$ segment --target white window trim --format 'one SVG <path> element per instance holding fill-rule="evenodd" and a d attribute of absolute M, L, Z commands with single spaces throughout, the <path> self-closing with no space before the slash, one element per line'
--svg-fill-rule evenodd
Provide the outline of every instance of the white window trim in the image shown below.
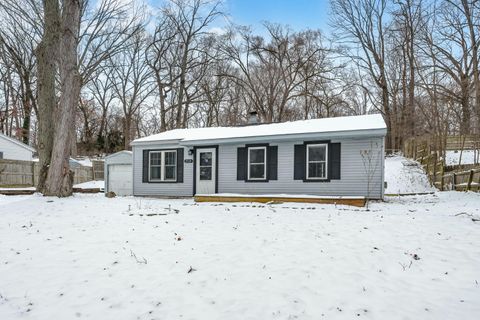
<path fill-rule="evenodd" d="M 306 146 L 307 150 L 306 155 L 306 174 L 307 180 L 327 180 L 328 178 L 328 145 L 327 143 L 323 143 L 321 144 L 307 144 Z M 312 163 L 325 163 L 325 176 L 323 177 L 310 177 L 309 174 L 309 162 L 310 164 L 309 157 L 310 147 L 318 147 L 320 146 L 324 146 L 325 148 L 325 161 L 312 161 Z"/>
<path fill-rule="evenodd" d="M 267 180 L 267 147 L 265 146 L 262 146 L 258 147 L 249 147 L 247 148 L 247 152 L 248 156 L 247 163 L 248 169 L 247 167 L 248 175 L 247 173 L 248 180 L 256 180 L 260 181 Z M 259 150 L 262 149 L 264 150 L 264 163 L 263 161 L 264 167 L 264 178 L 252 178 L 250 172 L 250 165 L 251 167 L 250 158 L 250 150 Z M 263 164 L 261 163 L 252 163 L 253 165 L 257 164 Z"/>
<path fill-rule="evenodd" d="M 149 151 L 148 172 L 149 183 L 150 182 L 176 182 L 177 180 L 177 166 L 178 158 L 177 160 L 178 153 L 177 155 L 177 150 L 171 149 L 173 150 L 167 150 Z M 169 153 L 174 151 L 175 155 L 175 178 L 173 179 L 165 179 L 165 167 L 166 169 L 165 162 L 165 153 Z M 160 154 L 160 161 L 161 175 L 160 179 L 152 179 L 151 174 L 151 154 L 154 153 Z"/>

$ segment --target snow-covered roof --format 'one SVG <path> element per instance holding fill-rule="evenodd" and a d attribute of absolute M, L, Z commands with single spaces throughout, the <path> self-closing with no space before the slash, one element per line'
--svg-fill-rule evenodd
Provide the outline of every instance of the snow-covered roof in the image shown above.
<path fill-rule="evenodd" d="M 110 159 L 110 158 L 118 156 L 124 154 L 130 156 L 134 155 L 133 154 L 132 151 L 126 150 L 121 150 L 121 151 L 111 154 L 105 157 L 105 159 Z"/>
<path fill-rule="evenodd" d="M 29 146 L 18 140 L 10 137 L 4 134 L 0 133 L 0 138 L 2 138 L 17 145 L 26 149 L 32 152 L 33 153 L 37 152 L 36 151 L 33 147 Z"/>
<path fill-rule="evenodd" d="M 182 141 L 182 143 L 194 143 L 200 141 L 211 140 L 262 137 L 307 134 L 374 130 L 386 130 L 386 125 L 381 114 L 368 115 L 341 117 L 304 120 L 280 123 L 265 124 L 249 126 L 229 127 L 218 127 L 179 129 L 172 130 L 134 140 L 131 145 L 153 142 L 178 141 Z"/>

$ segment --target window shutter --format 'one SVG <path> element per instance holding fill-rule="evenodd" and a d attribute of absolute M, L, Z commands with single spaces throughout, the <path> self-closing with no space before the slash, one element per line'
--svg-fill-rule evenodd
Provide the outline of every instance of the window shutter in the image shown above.
<path fill-rule="evenodd" d="M 176 181 L 180 183 L 183 183 L 184 167 L 184 148 L 178 148 L 177 151 L 177 177 Z"/>
<path fill-rule="evenodd" d="M 142 178 L 142 182 L 144 183 L 148 183 L 149 181 L 148 173 L 149 171 L 149 150 L 143 150 L 143 161 Z"/>
<path fill-rule="evenodd" d="M 277 180 L 278 164 L 278 147 L 276 146 L 271 146 L 267 147 L 268 152 L 267 156 L 268 168 L 268 180 Z"/>
<path fill-rule="evenodd" d="M 237 149 L 237 180 L 246 180 L 247 178 L 247 148 L 245 147 L 240 147 L 238 148 Z"/>
<path fill-rule="evenodd" d="M 339 143 L 330 143 L 329 146 L 329 179 L 334 180 L 339 180 L 341 177 L 341 144 Z"/>
<path fill-rule="evenodd" d="M 295 145 L 294 148 L 294 180 L 303 180 L 305 177 L 306 164 L 305 163 L 305 145 L 301 144 L 302 145 Z"/>

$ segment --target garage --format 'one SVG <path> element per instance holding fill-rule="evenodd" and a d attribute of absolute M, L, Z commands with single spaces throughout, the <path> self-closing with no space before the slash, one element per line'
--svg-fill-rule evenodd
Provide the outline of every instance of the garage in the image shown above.
<path fill-rule="evenodd" d="M 105 171 L 106 175 L 105 184 L 105 193 L 113 192 L 118 196 L 128 196 L 133 194 L 133 184 L 132 180 L 133 176 L 132 169 L 132 152 L 128 151 L 120 151 L 105 158 Z"/>

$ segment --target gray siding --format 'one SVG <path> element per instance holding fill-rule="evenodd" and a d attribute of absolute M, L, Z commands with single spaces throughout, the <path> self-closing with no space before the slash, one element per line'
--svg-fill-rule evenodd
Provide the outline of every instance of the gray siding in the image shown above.
<path fill-rule="evenodd" d="M 218 163 L 218 193 L 270 194 L 302 194 L 332 196 L 367 196 L 367 181 L 366 174 L 360 151 L 375 148 L 373 152 L 376 156 L 374 162 L 375 172 L 370 189 L 370 198 L 382 198 L 383 190 L 384 160 L 383 137 L 373 137 L 358 139 L 331 139 L 331 142 L 341 142 L 341 179 L 328 182 L 305 182 L 293 179 L 294 171 L 294 145 L 303 143 L 303 141 L 294 141 L 273 143 L 269 145 L 278 145 L 278 179 L 267 182 L 252 182 L 236 181 L 237 148 L 246 144 L 225 144 L 219 146 Z M 137 146 L 133 147 L 134 155 L 133 159 L 134 165 L 134 195 L 192 196 L 193 192 L 193 163 L 184 163 L 184 183 L 142 183 L 142 150 L 160 148 L 178 148 L 178 145 L 159 145 Z M 185 159 L 192 158 L 188 153 L 188 148 L 185 148 Z"/>
<path fill-rule="evenodd" d="M 236 163 L 236 156 L 237 148 L 245 145 L 220 145 L 219 150 L 219 193 L 269 194 L 281 193 L 286 194 L 302 194 L 332 196 L 367 196 L 367 179 L 360 151 L 373 148 L 377 148 L 372 154 L 379 155 L 375 159 L 376 170 L 372 180 L 370 191 L 370 198 L 382 198 L 383 174 L 383 138 L 371 138 L 369 139 L 358 139 L 331 140 L 341 143 L 341 179 L 328 182 L 305 182 L 293 179 L 294 171 L 294 145 L 303 143 L 303 141 L 291 142 L 284 142 L 270 145 L 278 145 L 278 180 L 266 182 L 245 182 L 236 180 L 236 167 L 231 165 Z"/>
<path fill-rule="evenodd" d="M 193 163 L 184 163 L 184 183 L 142 183 L 142 158 L 144 149 L 166 149 L 170 148 L 175 149 L 181 147 L 177 144 L 171 144 L 167 145 L 157 144 L 158 145 L 138 146 L 133 146 L 133 193 L 137 196 L 193 196 Z M 184 159 L 193 159 L 193 156 L 188 155 L 188 148 L 184 147 Z"/>

